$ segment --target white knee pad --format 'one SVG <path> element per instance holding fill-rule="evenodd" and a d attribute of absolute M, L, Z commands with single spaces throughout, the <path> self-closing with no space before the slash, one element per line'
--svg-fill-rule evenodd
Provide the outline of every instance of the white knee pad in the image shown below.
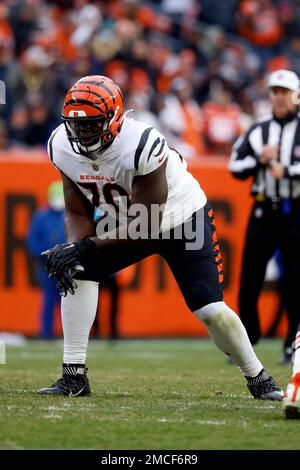
<path fill-rule="evenodd" d="M 76 280 L 77 288 L 75 291 L 74 295 L 69 294 L 65 297 L 62 297 L 61 305 L 62 307 L 62 315 L 69 315 L 71 321 L 78 317 L 80 318 L 84 318 L 88 316 L 92 316 L 96 311 L 98 299 L 98 283 L 91 281 L 80 280 Z"/>
<path fill-rule="evenodd" d="M 226 304 L 223 300 L 218 302 L 214 302 L 207 305 L 193 312 L 199 319 L 205 323 L 207 319 L 208 320 L 213 318 L 217 315 L 221 315 L 223 314 L 225 315 L 232 311 Z"/>

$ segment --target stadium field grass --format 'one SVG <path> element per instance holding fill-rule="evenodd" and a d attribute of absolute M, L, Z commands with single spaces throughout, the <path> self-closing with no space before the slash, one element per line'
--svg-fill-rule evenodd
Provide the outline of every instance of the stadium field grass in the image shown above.
<path fill-rule="evenodd" d="M 35 393 L 38 388 L 52 384 L 60 375 L 62 341 L 47 342 L 37 341 L 28 342 L 24 347 L 8 348 L 6 365 L 0 366 L 0 449 L 136 449 L 187 449 L 300 449 L 299 421 L 284 421 L 280 403 L 255 401 L 250 397 L 242 376 L 234 366 L 227 364 L 226 359 L 209 340 L 188 340 L 176 340 L 92 341 L 89 348 L 88 367 L 93 396 L 89 398 L 41 397 Z M 271 373 L 275 376 L 280 386 L 285 388 L 290 374 L 290 366 L 277 366 L 282 344 L 282 340 L 263 340 L 255 350 Z"/>

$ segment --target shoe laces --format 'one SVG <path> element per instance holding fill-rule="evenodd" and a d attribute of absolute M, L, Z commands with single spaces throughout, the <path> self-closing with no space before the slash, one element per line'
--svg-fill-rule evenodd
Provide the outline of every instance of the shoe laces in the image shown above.
<path fill-rule="evenodd" d="M 299 387 L 300 385 L 300 372 L 296 373 L 293 377 L 292 375 L 290 379 L 291 381 L 291 383 Z"/>
<path fill-rule="evenodd" d="M 65 375 L 52 385 L 53 389 L 54 388 L 56 387 L 61 389 L 65 392 L 69 393 L 70 391 L 78 388 L 78 386 L 82 386 L 86 384 L 85 376 L 67 375 Z"/>
<path fill-rule="evenodd" d="M 272 376 L 267 375 L 267 373 L 264 369 L 259 375 L 251 380 L 248 380 L 248 387 L 255 398 L 259 397 L 263 395 L 264 394 L 274 391 L 280 391 L 279 386 L 278 388 Z"/>

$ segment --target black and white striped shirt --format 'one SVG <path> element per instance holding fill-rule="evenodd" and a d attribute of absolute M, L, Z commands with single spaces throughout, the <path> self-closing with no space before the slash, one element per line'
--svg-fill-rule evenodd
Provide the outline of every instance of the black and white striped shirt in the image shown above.
<path fill-rule="evenodd" d="M 234 176 L 239 179 L 244 179 L 253 176 L 252 195 L 262 194 L 266 197 L 284 199 L 289 198 L 294 199 L 300 197 L 300 114 L 295 114 L 282 121 L 278 120 L 273 116 L 269 116 L 253 124 L 248 131 L 237 140 L 233 147 L 231 157 L 229 163 L 229 169 Z M 262 152 L 263 146 L 268 144 L 271 145 L 279 145 L 279 162 L 284 166 L 284 178 L 277 180 L 272 177 L 267 165 L 263 165 L 259 162 L 259 158 Z"/>

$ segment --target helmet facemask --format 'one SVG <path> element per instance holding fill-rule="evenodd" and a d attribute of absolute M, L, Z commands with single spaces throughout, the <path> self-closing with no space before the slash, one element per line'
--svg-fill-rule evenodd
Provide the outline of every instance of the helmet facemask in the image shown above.
<path fill-rule="evenodd" d="M 68 117 L 62 116 L 66 130 L 68 138 L 75 153 L 86 156 L 87 157 L 93 159 L 95 158 L 94 154 L 106 148 L 113 141 L 114 137 L 109 127 L 114 115 L 114 111 L 110 110 L 109 114 L 110 120 L 103 116 L 75 118 L 76 117 Z"/>

